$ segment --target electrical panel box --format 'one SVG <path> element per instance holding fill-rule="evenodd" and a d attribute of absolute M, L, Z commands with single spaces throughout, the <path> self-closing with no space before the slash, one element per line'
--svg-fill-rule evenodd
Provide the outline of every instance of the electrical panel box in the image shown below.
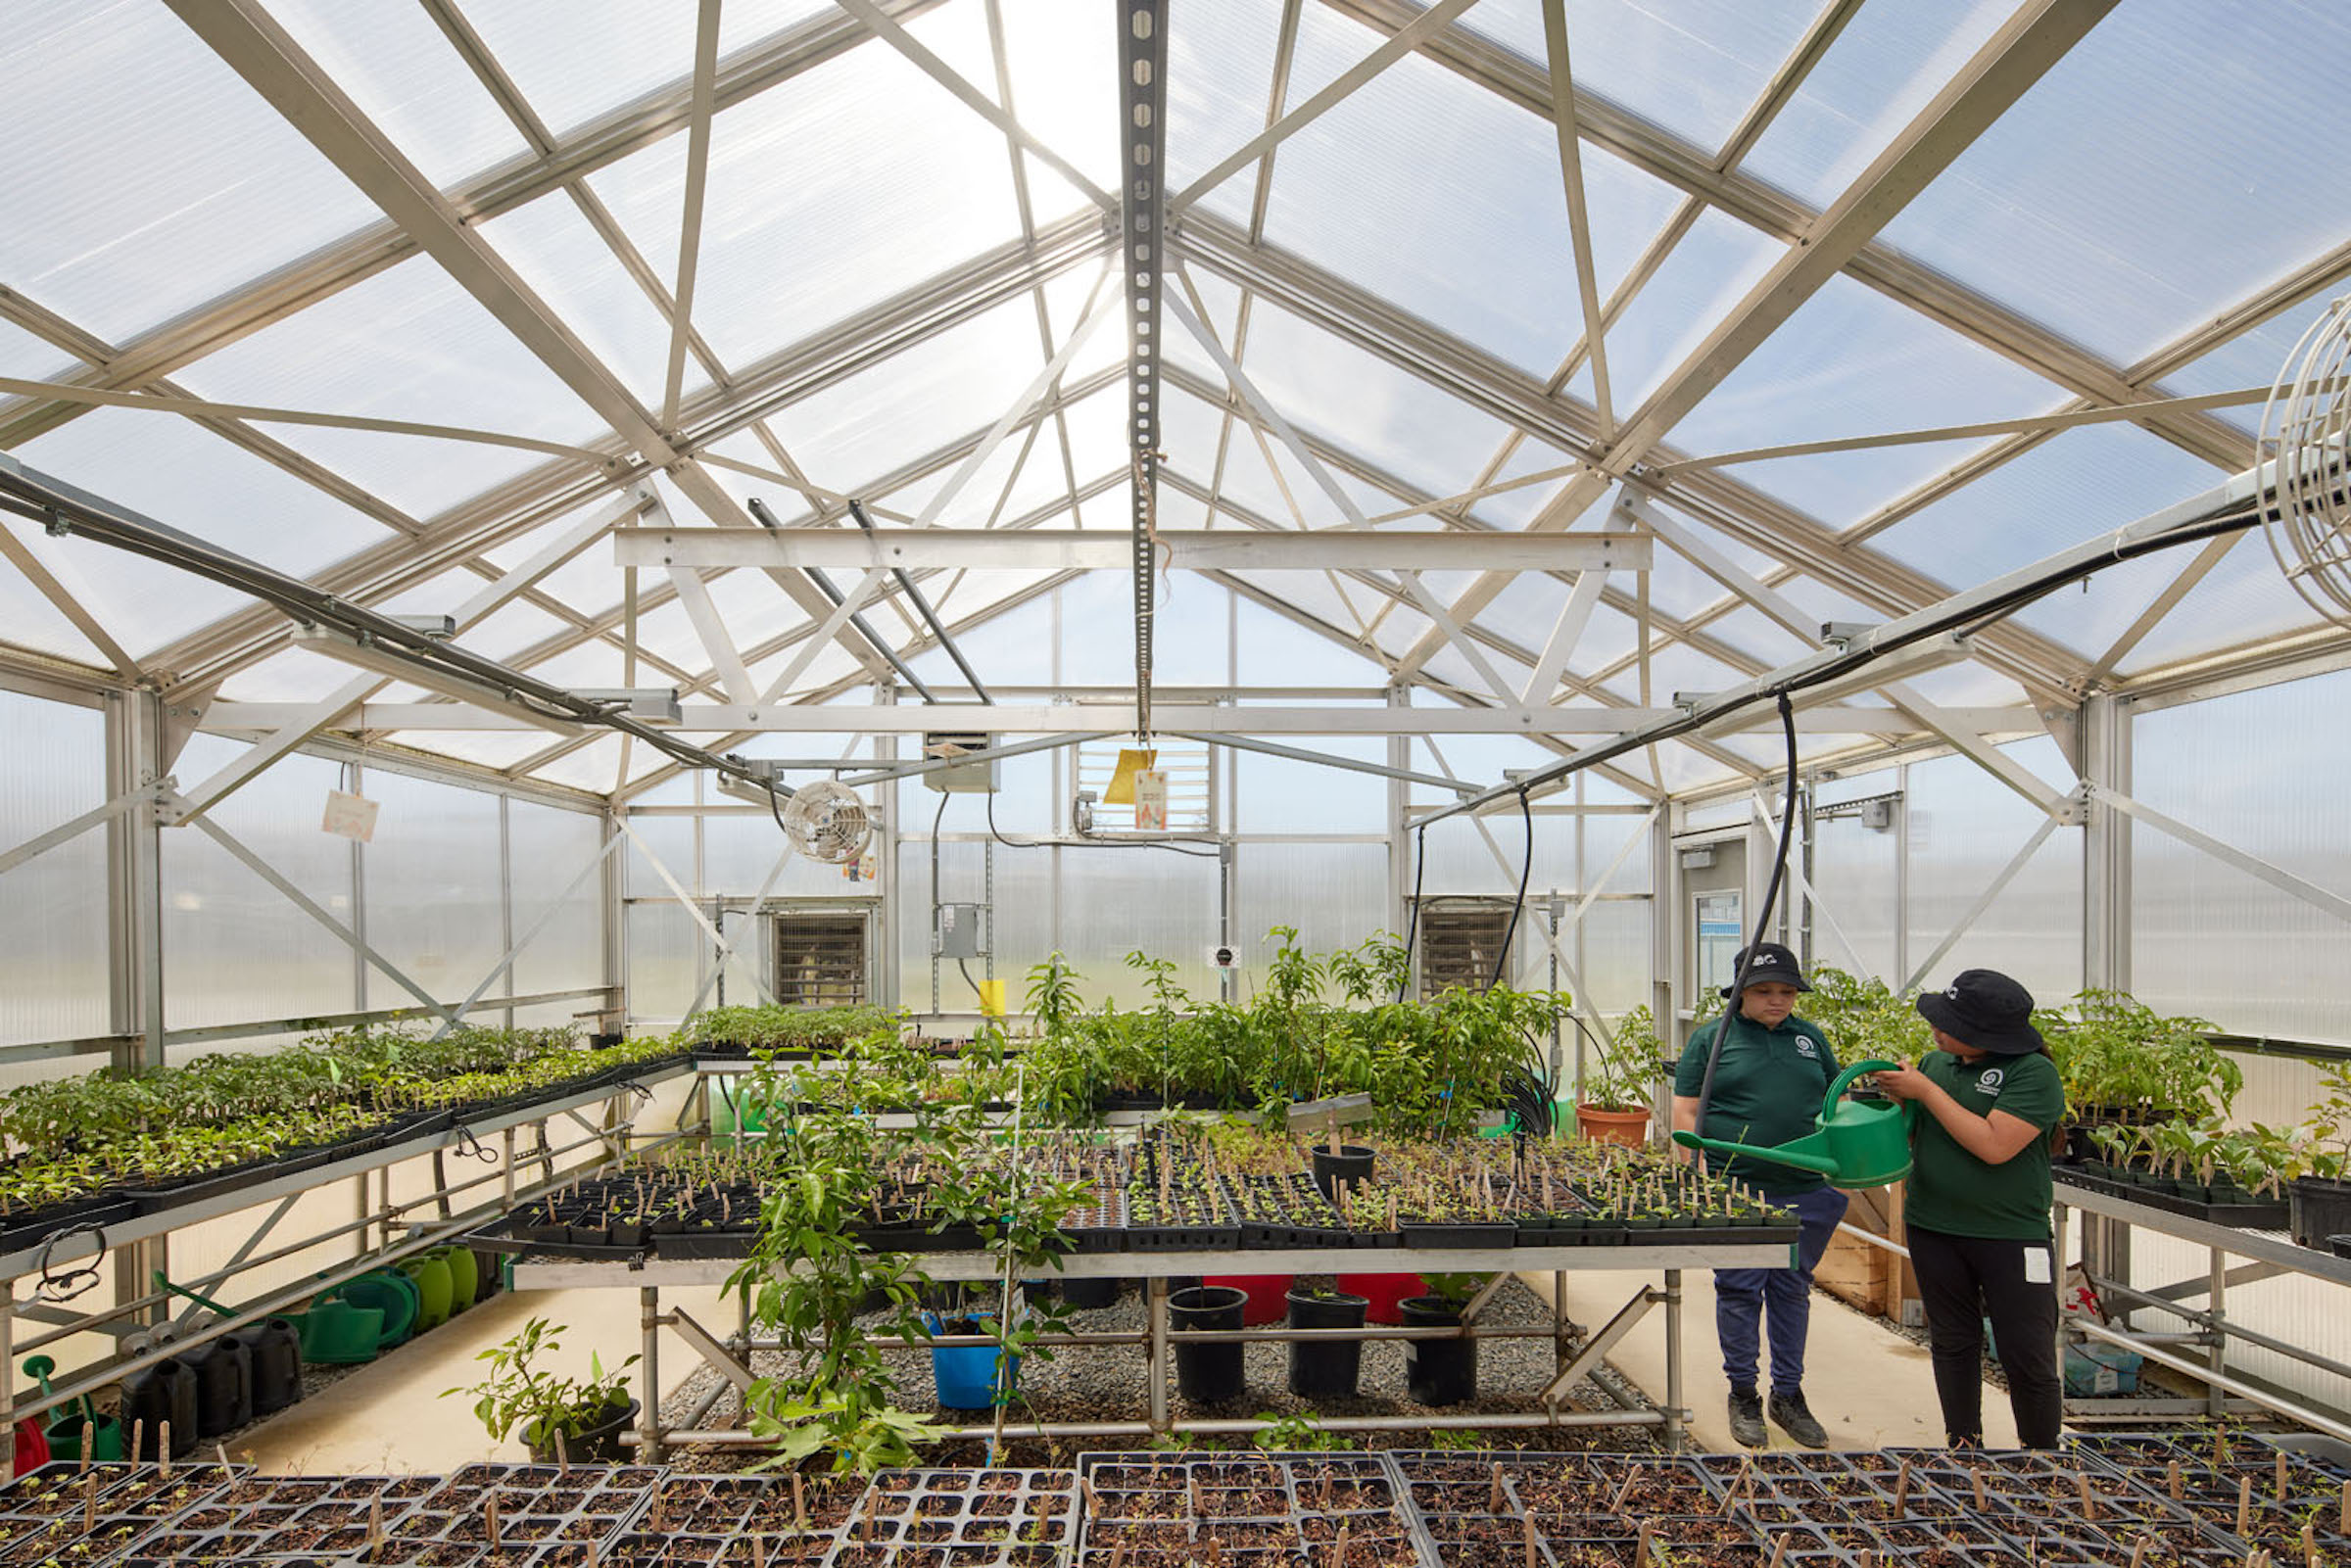
<path fill-rule="evenodd" d="M 995 792 L 998 787 L 997 759 L 991 756 L 929 772 L 920 776 L 925 785 L 939 792 Z M 983 733 L 926 733 L 922 738 L 922 754 L 925 760 L 935 760 L 986 750 L 994 743 L 994 736 Z"/>
<path fill-rule="evenodd" d="M 937 906 L 934 945 L 935 956 L 951 960 L 967 960 L 984 957 L 984 906 L 974 903 L 948 903 Z"/>

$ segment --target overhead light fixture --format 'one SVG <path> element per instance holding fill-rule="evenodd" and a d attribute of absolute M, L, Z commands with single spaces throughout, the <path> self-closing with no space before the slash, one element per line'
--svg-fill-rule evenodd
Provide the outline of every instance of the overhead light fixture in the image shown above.
<path fill-rule="evenodd" d="M 648 724 L 682 724 L 680 690 L 676 687 L 627 689 L 586 689 L 575 690 L 576 695 Z"/>
<path fill-rule="evenodd" d="M 359 668 L 415 685 L 466 704 L 523 720 L 533 726 L 566 737 L 583 734 L 582 726 L 551 716 L 513 696 L 509 691 L 453 672 L 438 669 L 414 656 L 360 641 L 345 633 L 322 626 L 295 627 L 293 643 Z"/>

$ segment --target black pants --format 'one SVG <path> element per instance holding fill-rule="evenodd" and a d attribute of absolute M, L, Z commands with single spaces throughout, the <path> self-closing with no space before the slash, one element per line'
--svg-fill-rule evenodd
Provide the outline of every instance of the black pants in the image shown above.
<path fill-rule="evenodd" d="M 1983 1320 L 1989 1316 L 2021 1443 L 2028 1449 L 2056 1449 L 2061 1431 L 2063 1391 L 2056 1360 L 2057 1296 L 2050 1243 L 1960 1237 L 1911 1226 L 1906 1237 L 1928 1325 L 1931 1359 L 1946 1432 L 1952 1440 L 1982 1441 Z M 2037 1253 L 2045 1281 L 2027 1282 L 2027 1253 Z"/>

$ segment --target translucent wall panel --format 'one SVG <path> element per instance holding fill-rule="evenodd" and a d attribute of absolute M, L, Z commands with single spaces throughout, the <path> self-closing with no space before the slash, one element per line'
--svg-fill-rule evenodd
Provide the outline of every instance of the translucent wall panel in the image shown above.
<path fill-rule="evenodd" d="M 1243 845 L 1236 871 L 1238 898 L 1234 944 L 1240 961 L 1244 995 L 1253 994 L 1265 984 L 1268 964 L 1277 947 L 1266 934 L 1274 925 L 1297 927 L 1299 944 L 1310 954 L 1321 955 L 1343 947 L 1353 948 L 1391 924 L 1388 908 L 1388 852 L 1385 844 L 1256 843 Z"/>
<path fill-rule="evenodd" d="M 703 825 L 701 892 L 737 897 L 754 897 L 765 884 L 773 898 L 844 897 L 871 896 L 874 884 L 846 879 L 843 866 L 812 861 L 794 852 L 784 862 L 781 874 L 770 879 L 790 845 L 770 815 L 759 814 L 705 817 Z"/>
<path fill-rule="evenodd" d="M 1897 831 L 1868 829 L 1854 816 L 1825 818 L 1816 823 L 1811 879 L 1818 896 L 1818 911 L 1812 918 L 1810 951 L 1813 961 L 1899 984 L 1903 977 L 1896 970 L 1899 837 Z"/>
<path fill-rule="evenodd" d="M 106 1033 L 109 1018 L 106 828 L 101 826 L 6 873 L 0 892 L 0 1044 Z M 10 765 L 0 773 L 0 847 L 12 847 L 100 805 L 105 800 L 105 719 L 100 711 L 0 690 L 0 733 L 9 736 Z"/>
<path fill-rule="evenodd" d="M 415 1000 L 378 974 L 387 993 L 374 1005 L 356 1002 L 353 950 L 199 829 L 166 829 L 162 835 L 164 971 L 167 1026 L 186 1027 L 352 1010 L 361 1005 L 408 1006 Z M 346 927 L 355 924 L 351 841 L 322 832 L 319 824 L 328 791 L 343 787 L 343 768 L 323 759 L 295 755 L 280 760 L 212 810 L 212 819 Z M 190 739 L 174 768 L 187 784 L 245 753 L 244 744 L 199 735 Z M 495 837 L 482 861 L 493 899 L 497 896 Z M 392 776 L 378 776 L 366 786 L 370 798 L 383 799 Z"/>
<path fill-rule="evenodd" d="M 628 1006 L 631 1022 L 674 1022 L 682 1018 L 694 999 L 707 955 L 708 939 L 688 913 L 674 903 L 636 903 L 627 908 Z"/>
<path fill-rule="evenodd" d="M 2042 821 L 2040 812 L 1966 757 L 1953 756 L 1912 766 L 1908 772 L 1909 952 L 1912 965 L 1922 963 Z M 2082 986 L 2081 834 L 2060 829 L 2041 844 L 2035 856 L 1922 982 L 1937 987 L 1965 968 L 1991 968 L 2015 976 L 2045 1005 L 2073 996 Z M 2002 751 L 2062 790 L 2073 779 L 2053 741 L 2042 739 L 2010 744 Z"/>
<path fill-rule="evenodd" d="M 493 994 L 529 994 L 600 984 L 603 981 L 603 889 L 608 861 L 575 889 L 571 885 L 594 859 L 603 839 L 603 824 L 596 817 L 512 799 L 507 805 L 512 897 L 511 929 L 517 941 L 553 908 L 546 927 L 517 957 L 508 986 L 494 988 Z"/>
<path fill-rule="evenodd" d="M 1223 935 L 1219 922 L 1220 871 L 1216 860 L 1146 850 L 1065 850 L 1059 855 L 1060 947 L 1087 979 L 1082 992 L 1091 1003 L 1112 998 L 1125 1008 L 1144 1005 L 1149 1000 L 1142 974 L 1126 966 L 1127 955 L 1136 951 L 1176 963 L 1176 980 L 1196 997 L 1215 997 L 1217 988 L 1206 957 Z"/>
<path fill-rule="evenodd" d="M 442 996 L 463 997 L 488 972 L 504 950 L 499 801 L 495 795 L 378 771 L 365 775 L 365 792 L 381 806 L 374 836 L 364 852 L 368 942 L 420 985 Z M 388 977 L 376 972 L 368 976 L 369 1007 L 404 1005 L 408 994 Z"/>
<path fill-rule="evenodd" d="M 2344 923 L 2147 826 L 2131 828 L 2133 863 L 2133 989 L 2153 1007 L 2207 1017 L 2231 1031 L 2351 1045 L 2351 1022 L 2340 1007 Z M 2338 724 L 2318 721 L 2351 698 L 2351 674 L 2339 673 L 2139 715 L 2133 725 L 2133 795 L 2189 826 L 2340 895 L 2351 894 L 2351 847 L 2345 843 L 2340 780 L 2351 763 L 2351 742 Z"/>
<path fill-rule="evenodd" d="M 1585 995 L 1605 1017 L 1612 1019 L 1652 1001 L 1653 916 L 1647 900 L 1602 900 L 1591 905 L 1580 924 L 1581 969 Z M 1521 971 L 1522 982 L 1550 984 L 1547 951 L 1532 950 Z M 1561 945 L 1572 959 L 1576 954 L 1577 929 L 1562 928 Z M 1573 990 L 1563 973 L 1559 987 Z"/>
<path fill-rule="evenodd" d="M 1374 775 L 1243 751 L 1237 757 L 1238 827 L 1242 832 L 1385 833 L 1388 817 L 1387 780 Z M 1302 749 L 1385 764 L 1386 739 L 1315 736 L 1296 738 Z"/>
<path fill-rule="evenodd" d="M 278 0 L 270 14 L 436 186 L 447 187 L 464 176 L 531 149 L 424 10 L 354 3 L 349 0 Z"/>

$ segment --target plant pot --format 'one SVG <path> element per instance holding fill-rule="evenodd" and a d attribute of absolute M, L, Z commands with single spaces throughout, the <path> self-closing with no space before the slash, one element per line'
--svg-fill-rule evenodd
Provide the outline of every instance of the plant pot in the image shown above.
<path fill-rule="evenodd" d="M 1008 1402 L 1018 1387 L 1020 1357 L 993 1346 L 935 1348 L 930 1352 L 938 1405 L 950 1409 L 990 1409 L 996 1405 L 1000 1394 Z M 959 1321 L 947 1326 L 936 1314 L 926 1314 L 926 1322 L 933 1334 L 992 1333 L 995 1320 L 991 1317 L 970 1319 L 968 1327 Z"/>
<path fill-rule="evenodd" d="M 620 1439 L 640 1414 L 640 1402 L 631 1399 L 607 1405 L 605 1418 L 576 1434 L 564 1434 L 562 1457 L 571 1461 L 619 1463 L 628 1456 Z M 557 1452 L 552 1434 L 541 1435 L 536 1422 L 525 1428 L 524 1436 L 534 1460 L 542 1464 L 556 1462 Z"/>
<path fill-rule="evenodd" d="M 1284 1316 L 1286 1296 L 1292 1287 L 1294 1275 L 1273 1276 L 1204 1276 L 1200 1283 L 1205 1287 L 1237 1290 L 1245 1297 L 1240 1327 L 1262 1327 L 1281 1322 Z"/>
<path fill-rule="evenodd" d="M 1244 1390 L 1243 1347 L 1240 1343 L 1205 1344 L 1177 1343 L 1174 1348 L 1178 1390 L 1186 1400 L 1196 1403 L 1211 1403 L 1237 1399 Z M 1173 1328 L 1179 1330 L 1236 1330 L 1242 1328 L 1246 1295 L 1238 1289 L 1202 1286 L 1174 1293 L 1168 1299 Z"/>
<path fill-rule="evenodd" d="M 1407 1392 L 1413 1402 L 1431 1406 L 1461 1403 L 1476 1397 L 1477 1348 L 1475 1340 L 1464 1338 L 1456 1340 L 1411 1340 L 1406 1342 Z M 1459 1325 L 1462 1320 L 1458 1309 L 1438 1297 L 1415 1297 L 1401 1303 L 1405 1327 L 1429 1327 Z"/>
<path fill-rule="evenodd" d="M 1377 1325 L 1396 1326 L 1402 1323 L 1401 1302 L 1419 1295 L 1428 1287 L 1417 1273 L 1361 1273 L 1337 1275 L 1335 1287 L 1342 1292 L 1363 1296 L 1367 1300 L 1367 1322 Z"/>
<path fill-rule="evenodd" d="M 2314 1177 L 2298 1177 L 2291 1182 L 2289 1230 L 2297 1244 L 2315 1248 L 2327 1246 L 2327 1238 L 2337 1233 L 2351 1233 L 2351 1183 Z"/>
<path fill-rule="evenodd" d="M 1353 1399 L 1357 1392 L 1362 1344 L 1359 1339 L 1342 1342 L 1291 1342 L 1287 1384 L 1291 1393 L 1306 1398 Z M 1361 1329 L 1369 1302 L 1362 1296 L 1312 1294 L 1291 1290 L 1286 1297 L 1288 1326 L 1297 1329 Z"/>
<path fill-rule="evenodd" d="M 1638 1147 L 1647 1143 L 1650 1112 L 1647 1108 L 1626 1111 L 1608 1110 L 1586 1104 L 1576 1106 L 1576 1118 L 1579 1135 L 1587 1141 Z"/>
<path fill-rule="evenodd" d="M 1375 1151 L 1368 1147 L 1343 1144 L 1337 1154 L 1331 1153 L 1326 1146 L 1313 1149 L 1313 1173 L 1316 1184 L 1327 1199 L 1338 1203 L 1338 1183 L 1351 1183 L 1369 1178 L 1375 1162 Z"/>

